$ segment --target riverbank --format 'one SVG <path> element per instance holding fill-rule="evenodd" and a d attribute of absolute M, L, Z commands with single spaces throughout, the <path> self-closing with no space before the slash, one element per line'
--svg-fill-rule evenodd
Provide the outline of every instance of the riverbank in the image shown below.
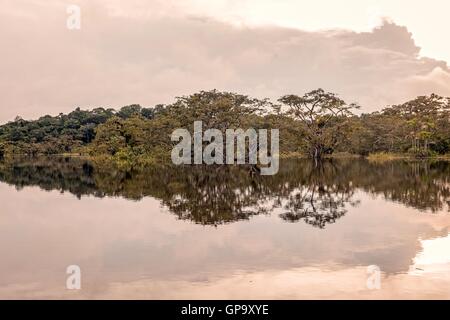
<path fill-rule="evenodd" d="M 87 160 L 100 165 L 113 165 L 118 168 L 125 169 L 129 169 L 138 167 L 155 166 L 161 166 L 171 162 L 170 157 L 163 152 L 158 152 L 154 154 L 142 154 L 126 153 L 120 152 L 115 155 L 106 155 L 100 154 L 94 155 L 84 152 L 75 152 L 71 153 L 51 154 L 45 154 L 32 156 L 24 154 L 9 154 L 1 160 L 6 161 L 12 161 L 25 158 L 56 157 L 78 158 Z M 402 160 L 418 161 L 423 160 L 441 160 L 450 161 L 450 154 L 442 155 L 436 155 L 425 157 L 417 157 L 411 154 L 393 153 L 382 152 L 369 154 L 368 156 L 353 154 L 345 152 L 340 152 L 332 154 L 325 155 L 323 159 L 358 159 L 363 158 L 373 162 L 380 162 Z M 298 152 L 293 152 L 289 153 L 282 153 L 278 156 L 280 160 L 297 159 L 307 159 L 308 155 Z"/>
<path fill-rule="evenodd" d="M 450 161 L 450 154 L 440 155 L 436 155 L 424 157 L 418 157 L 414 155 L 405 153 L 390 153 L 386 152 L 372 153 L 366 156 L 344 152 L 338 152 L 333 154 L 325 155 L 323 159 L 345 159 L 360 158 L 364 158 L 370 161 L 383 161 L 406 160 L 446 160 Z M 283 153 L 280 155 L 280 159 L 291 159 L 296 158 L 303 159 L 308 158 L 308 155 L 301 153 L 295 152 L 297 153 Z"/>
<path fill-rule="evenodd" d="M 391 153 L 381 152 L 379 153 L 375 153 L 369 154 L 366 158 L 370 161 L 384 161 L 403 160 L 401 159 L 408 160 L 450 160 L 450 154 L 440 155 L 434 155 L 423 157 L 419 157 L 411 154 Z"/>

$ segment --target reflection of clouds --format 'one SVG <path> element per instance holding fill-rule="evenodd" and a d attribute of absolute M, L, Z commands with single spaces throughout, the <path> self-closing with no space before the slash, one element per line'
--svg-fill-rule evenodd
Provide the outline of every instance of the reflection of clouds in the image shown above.
<path fill-rule="evenodd" d="M 104 294 L 106 298 L 131 298 L 136 297 L 152 299 L 420 299 L 450 299 L 450 272 L 440 278 L 421 277 L 399 274 L 387 277 L 383 275 L 381 279 L 381 290 L 369 290 L 366 286 L 367 276 L 366 267 L 344 268 L 340 267 L 332 268 L 327 267 L 320 268 L 314 267 L 293 269 L 278 271 L 272 270 L 261 272 L 240 273 L 218 279 L 211 279 L 199 282 L 175 281 L 163 282 L 142 280 L 129 283 L 112 283 Z"/>
<path fill-rule="evenodd" d="M 13 187 L 0 184 L 0 197 L 7 200 L 2 205 L 2 218 L 0 222 L 0 297 L 48 297 L 77 298 L 78 294 L 92 298 L 108 297 L 165 298 L 198 297 L 209 294 L 213 297 L 255 298 L 284 297 L 355 297 L 362 292 L 362 297 L 401 297 L 417 285 L 412 295 L 444 297 L 441 289 L 448 285 L 446 275 L 439 276 L 442 284 L 425 276 L 416 277 L 406 274 L 412 261 L 421 249 L 419 238 L 432 239 L 442 235 L 442 230 L 450 226 L 450 216 L 443 214 L 424 214 L 398 204 L 387 202 L 380 197 L 373 198 L 361 192 L 355 193 L 355 198 L 362 200 L 358 208 L 350 207 L 348 213 L 337 223 L 324 230 L 313 228 L 305 224 L 287 224 L 277 217 L 283 208 L 279 208 L 270 216 L 256 216 L 251 220 L 210 228 L 180 221 L 160 208 L 159 202 L 148 197 L 138 202 L 117 198 L 82 197 L 79 201 L 75 196 L 26 187 L 18 193 Z M 382 286 L 387 289 L 381 293 L 365 292 L 366 265 L 377 264 L 384 273 Z M 82 269 L 83 289 L 81 293 L 68 293 L 65 289 L 65 268 L 76 262 Z"/>
<path fill-rule="evenodd" d="M 297 222 L 301 220 L 315 227 L 324 228 L 329 224 L 335 223 L 338 219 L 344 216 L 347 212 L 347 206 L 357 206 L 360 200 L 353 200 L 353 189 L 334 185 L 327 185 L 318 183 L 294 189 L 286 198 L 281 201 L 281 206 L 288 211 L 280 215 L 283 220 L 291 222 Z"/>
<path fill-rule="evenodd" d="M 55 298 L 78 299 L 199 299 L 348 299 L 450 299 L 450 273 L 444 274 L 440 278 L 402 274 L 388 276 L 381 274 L 381 288 L 371 290 L 366 287 L 367 275 L 367 268 L 362 266 L 358 267 L 327 266 L 296 268 L 281 270 L 251 271 L 240 271 L 221 277 L 209 275 L 204 278 L 187 280 L 175 279 L 164 281 L 157 279 L 143 279 L 121 282 L 113 280 L 94 293 L 84 290 L 68 292 L 58 287 L 43 287 L 35 284 L 29 285 L 13 285 L 8 288 L 0 288 L 0 296 L 28 298 Z"/>
<path fill-rule="evenodd" d="M 411 266 L 410 273 L 420 275 L 424 273 L 434 273 L 439 272 L 450 273 L 450 233 L 446 236 L 433 239 L 420 240 L 422 250 L 418 252 L 416 256 L 413 260 L 413 265 Z"/>

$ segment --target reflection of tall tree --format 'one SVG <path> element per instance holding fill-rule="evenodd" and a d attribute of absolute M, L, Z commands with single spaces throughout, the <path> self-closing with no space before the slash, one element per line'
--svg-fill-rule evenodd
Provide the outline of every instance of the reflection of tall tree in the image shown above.
<path fill-rule="evenodd" d="M 387 200 L 397 201 L 421 210 L 440 211 L 450 202 L 450 165 L 446 162 L 412 162 L 402 161 L 383 163 L 376 163 L 355 159 L 325 161 L 317 168 L 312 161 L 306 160 L 282 161 L 278 175 L 271 176 L 250 175 L 247 166 L 220 166 L 152 167 L 139 171 L 125 171 L 102 165 L 93 165 L 82 159 L 53 158 L 29 161 L 0 163 L 0 180 L 14 185 L 18 188 L 30 185 L 37 185 L 46 190 L 68 191 L 80 197 L 84 195 L 93 195 L 97 197 L 116 196 L 137 200 L 150 196 L 160 200 L 162 204 L 181 219 L 191 220 L 197 223 L 212 225 L 247 219 L 254 215 L 271 213 L 276 207 L 282 210 L 281 218 L 290 222 L 301 221 L 322 228 L 343 216 L 349 205 L 355 205 L 359 202 L 354 200 L 354 190 L 360 189 L 375 195 L 383 195 Z"/>
<path fill-rule="evenodd" d="M 212 224 L 247 219 L 251 216 L 259 214 L 267 214 L 269 210 L 260 203 L 264 201 L 264 194 L 261 189 L 261 183 L 255 178 L 250 177 L 247 170 L 241 170 L 241 168 L 228 166 L 209 167 L 201 166 L 191 168 L 187 174 L 181 174 L 179 178 L 169 183 L 168 187 L 171 188 L 162 199 L 163 204 L 182 219 L 187 219 L 206 224 Z"/>
<path fill-rule="evenodd" d="M 328 224 L 333 223 L 347 212 L 346 205 L 348 203 L 356 206 L 357 201 L 352 201 L 354 190 L 350 181 L 337 182 L 335 178 L 337 176 L 339 169 L 333 162 L 321 162 L 313 164 L 309 163 L 308 169 L 307 181 L 300 184 L 289 194 L 283 207 L 287 211 L 279 216 L 286 221 L 295 222 L 301 220 L 316 227 L 323 228 Z"/>
<path fill-rule="evenodd" d="M 335 185 L 334 174 L 338 169 L 330 163 L 315 171 L 311 167 L 303 166 L 301 171 L 294 170 L 299 166 L 287 167 L 277 175 L 269 177 L 255 176 L 250 175 L 247 168 L 240 166 L 195 166 L 182 169 L 165 169 L 165 173 L 175 170 L 170 176 L 158 177 L 157 182 L 165 181 L 169 182 L 160 187 L 165 192 L 158 195 L 165 206 L 182 219 L 187 219 L 204 224 L 214 224 L 246 219 L 253 215 L 270 213 L 274 208 L 284 204 L 285 209 L 289 209 L 293 215 L 298 214 L 293 196 L 297 190 L 312 190 L 308 203 L 312 203 L 313 211 L 308 211 L 304 219 L 308 223 L 322 227 L 327 223 L 332 223 L 345 213 L 345 203 L 351 200 L 353 192 L 349 184 L 343 184 Z"/>

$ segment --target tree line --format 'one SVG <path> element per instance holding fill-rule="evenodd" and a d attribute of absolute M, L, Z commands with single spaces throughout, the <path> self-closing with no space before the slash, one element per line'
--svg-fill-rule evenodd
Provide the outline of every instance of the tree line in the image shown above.
<path fill-rule="evenodd" d="M 267 129 L 280 129 L 280 154 L 285 155 L 300 154 L 315 158 L 320 158 L 340 151 L 363 156 L 381 152 L 409 154 L 416 157 L 426 157 L 450 153 L 450 99 L 436 95 L 420 96 L 403 104 L 388 106 L 377 112 L 357 114 L 358 104 L 346 102 L 333 93 L 318 89 L 302 95 L 286 95 L 274 102 L 267 99 L 256 99 L 245 95 L 214 90 L 195 93 L 191 95 L 177 98 L 174 103 L 145 108 L 137 104 L 125 106 L 119 110 L 98 108 L 89 111 L 78 108 L 68 114 L 49 115 L 30 121 L 18 117 L 13 121 L 0 126 L 0 158 L 23 154 L 28 156 L 74 153 L 87 155 L 100 159 L 112 159 L 125 165 L 136 163 L 146 164 L 161 161 L 170 161 L 170 151 L 175 143 L 170 140 L 171 133 L 179 127 L 193 131 L 193 121 L 201 120 L 205 129 L 213 128 L 221 130 L 242 128 Z"/>

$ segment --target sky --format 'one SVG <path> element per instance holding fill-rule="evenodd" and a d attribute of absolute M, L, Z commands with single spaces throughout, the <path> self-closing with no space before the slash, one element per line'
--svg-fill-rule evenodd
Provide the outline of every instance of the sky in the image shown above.
<path fill-rule="evenodd" d="M 326 1 L 215 0 L 149 0 L 110 1 L 92 0 L 0 0 L 0 38 L 2 45 L 0 52 L 0 123 L 12 120 L 18 115 L 29 120 L 47 114 L 68 113 L 75 108 L 119 107 L 135 103 L 145 106 L 172 102 L 174 97 L 211 89 L 226 90 L 274 100 L 285 94 L 301 94 L 320 87 L 338 94 L 348 102 L 358 102 L 363 113 L 379 110 L 388 105 L 401 103 L 420 95 L 434 93 L 450 96 L 450 44 L 445 37 L 450 28 L 449 2 L 444 0 L 412 1 L 401 0 L 387 1 L 364 0 Z M 72 4 L 80 7 L 80 29 L 67 29 L 67 19 L 73 15 L 65 10 Z"/>

